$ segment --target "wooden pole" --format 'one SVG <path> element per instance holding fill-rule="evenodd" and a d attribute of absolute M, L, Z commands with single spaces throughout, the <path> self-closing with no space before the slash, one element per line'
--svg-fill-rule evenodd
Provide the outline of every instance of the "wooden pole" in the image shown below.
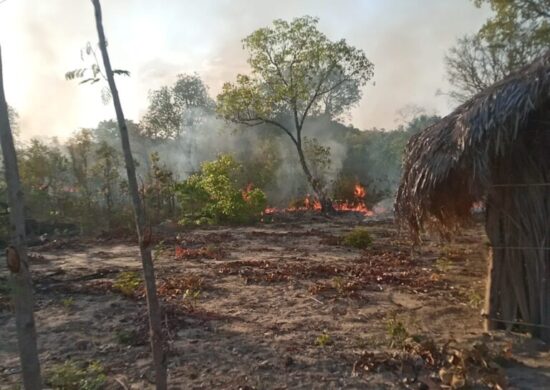
<path fill-rule="evenodd" d="M 156 290 L 155 272 L 151 253 L 150 230 L 147 232 L 145 212 L 139 194 L 134 162 L 129 141 L 128 131 L 113 73 L 107 48 L 107 44 L 103 27 L 100 0 L 92 0 L 95 12 L 95 18 L 100 48 L 106 75 L 111 93 L 121 138 L 128 179 L 129 190 L 134 210 L 140 251 L 145 282 L 153 358 L 153 363 L 155 370 L 156 389 L 163 390 L 167 388 L 167 377 L 165 356 L 163 346 L 161 312 Z"/>
<path fill-rule="evenodd" d="M 4 93 L 2 61 L 0 47 L 0 140 L 4 161 L 5 174 L 8 192 L 8 197 L 10 229 L 10 243 L 6 252 L 7 264 L 9 271 L 9 279 L 15 310 L 17 338 L 19 348 L 23 383 L 26 390 L 42 389 L 42 383 L 37 346 L 37 338 L 34 317 L 34 301 L 25 240 L 25 222 L 23 193 L 21 188 L 16 153 L 8 113 L 8 109 Z"/>

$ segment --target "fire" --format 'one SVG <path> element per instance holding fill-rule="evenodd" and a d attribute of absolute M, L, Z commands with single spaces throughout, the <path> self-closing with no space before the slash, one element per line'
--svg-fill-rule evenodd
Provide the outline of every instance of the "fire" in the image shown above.
<path fill-rule="evenodd" d="M 366 216 L 370 216 L 375 215 L 373 211 L 368 209 L 365 203 L 364 199 L 366 196 L 366 190 L 360 183 L 356 183 L 354 187 L 354 197 L 353 201 L 337 201 L 333 203 L 334 209 L 338 211 L 349 211 L 361 213 Z M 303 201 L 303 206 L 299 206 L 289 207 L 283 210 L 271 207 L 264 210 L 264 214 L 267 215 L 282 211 L 290 212 L 303 211 L 307 211 L 311 210 L 318 211 L 322 209 L 320 201 L 308 194 L 307 194 Z"/>
<path fill-rule="evenodd" d="M 319 200 L 315 198 L 311 199 L 313 198 L 308 194 L 307 194 L 304 200 L 304 207 L 298 207 L 290 208 L 289 211 L 311 210 L 321 210 L 321 204 Z"/>
<path fill-rule="evenodd" d="M 249 196 L 250 192 L 254 189 L 254 187 L 253 183 L 249 183 L 246 187 L 246 188 L 241 191 L 242 196 L 245 201 L 249 201 Z"/>
<path fill-rule="evenodd" d="M 366 192 L 365 188 L 358 183 L 356 183 L 354 187 L 354 194 L 357 199 L 364 200 L 365 196 L 366 196 Z"/>
<path fill-rule="evenodd" d="M 361 213 L 367 216 L 371 216 L 375 214 L 372 211 L 368 209 L 365 203 L 364 199 L 366 196 L 366 190 L 361 184 L 357 183 L 354 186 L 354 198 L 355 198 L 352 202 L 348 201 L 344 202 L 337 202 L 334 204 L 334 208 L 339 211 L 352 211 Z"/>

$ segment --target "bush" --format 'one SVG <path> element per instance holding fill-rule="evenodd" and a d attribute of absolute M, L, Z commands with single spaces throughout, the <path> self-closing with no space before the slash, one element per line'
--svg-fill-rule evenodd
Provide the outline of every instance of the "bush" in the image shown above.
<path fill-rule="evenodd" d="M 243 189 L 239 179 L 242 168 L 231 155 L 222 155 L 216 160 L 203 163 L 200 172 L 190 177 L 185 181 L 177 185 L 177 195 L 183 210 L 187 213 L 179 223 L 185 224 L 228 223 L 246 223 L 258 220 L 266 206 L 267 200 L 263 191 L 250 185 Z"/>
<path fill-rule="evenodd" d="M 118 290 L 123 294 L 127 296 L 132 296 L 135 292 L 142 284 L 142 280 L 138 273 L 134 271 L 127 271 L 119 274 L 114 283 L 113 282 L 113 287 Z"/>
<path fill-rule="evenodd" d="M 141 340 L 140 339 L 139 334 L 136 330 L 132 330 L 120 329 L 115 332 L 115 336 L 116 340 L 119 344 L 131 346 L 136 346 L 141 344 Z"/>
<path fill-rule="evenodd" d="M 92 362 L 85 368 L 81 368 L 75 363 L 67 360 L 64 364 L 56 365 L 47 373 L 46 380 L 48 385 L 55 389 L 66 390 L 99 390 L 104 388 L 107 380 L 103 366 L 98 362 Z"/>
<path fill-rule="evenodd" d="M 356 228 L 351 231 L 345 234 L 342 238 L 342 243 L 346 246 L 348 246 L 360 249 L 364 249 L 368 247 L 372 244 L 372 239 L 369 232 L 363 228 Z"/>

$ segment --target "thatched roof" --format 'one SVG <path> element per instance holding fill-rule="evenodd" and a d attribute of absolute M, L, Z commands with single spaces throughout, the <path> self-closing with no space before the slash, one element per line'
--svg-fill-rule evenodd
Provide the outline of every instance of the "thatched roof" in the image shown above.
<path fill-rule="evenodd" d="M 482 200 L 493 180 L 491 176 L 494 161 L 506 157 L 520 137 L 528 131 L 532 122 L 541 112 L 550 111 L 550 50 L 546 55 L 475 96 L 440 121 L 413 137 L 407 145 L 401 184 L 398 193 L 395 212 L 402 222 L 407 222 L 415 234 L 428 222 L 435 221 L 438 226 L 448 227 L 453 226 L 469 217 L 472 205 L 475 201 Z"/>

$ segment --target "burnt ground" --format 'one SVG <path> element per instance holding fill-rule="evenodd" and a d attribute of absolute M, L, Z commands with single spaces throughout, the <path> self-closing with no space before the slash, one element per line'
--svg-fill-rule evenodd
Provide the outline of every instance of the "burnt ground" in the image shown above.
<path fill-rule="evenodd" d="M 441 388 L 452 380 L 456 388 L 463 384 L 478 388 L 548 389 L 550 385 L 550 354 L 547 346 L 518 332 L 483 333 L 481 311 L 486 266 L 483 229 L 479 226 L 461 232 L 449 243 L 429 239 L 415 251 L 390 221 L 363 220 L 351 214 L 332 218 L 310 216 L 248 227 L 221 227 L 163 234 L 155 252 L 159 293 L 163 301 L 170 385 L 175 389 L 342 389 Z M 147 334 L 146 310 L 142 288 L 122 292 L 116 282 L 124 272 L 141 270 L 136 246 L 129 240 L 114 239 L 60 241 L 31 249 L 40 355 L 45 373 L 59 363 L 99 361 L 108 377 L 107 388 L 118 389 L 153 388 Z M 4 288 L 0 293 L 0 389 L 17 388 L 19 373 L 14 321 Z M 364 225 L 375 241 L 366 251 L 342 246 L 340 236 L 357 225 Z M 2 272 L 0 285 L 7 280 Z"/>

